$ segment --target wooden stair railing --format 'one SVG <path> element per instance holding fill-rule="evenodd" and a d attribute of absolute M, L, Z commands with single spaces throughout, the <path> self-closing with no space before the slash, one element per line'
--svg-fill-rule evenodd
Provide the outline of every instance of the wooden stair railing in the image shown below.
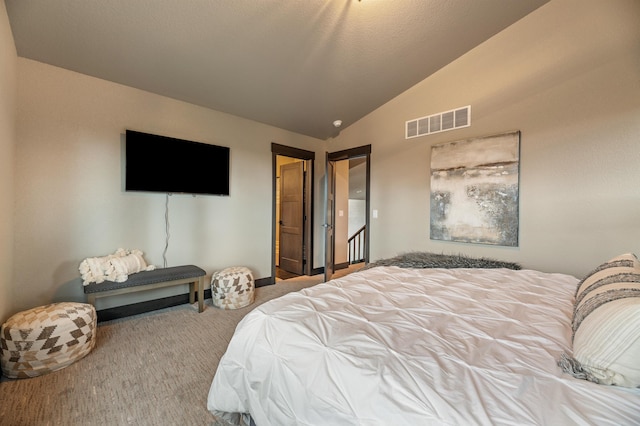
<path fill-rule="evenodd" d="M 364 256 L 366 244 L 366 225 L 363 225 L 360 229 L 353 234 L 348 240 L 349 264 L 360 263 L 364 261 Z"/>

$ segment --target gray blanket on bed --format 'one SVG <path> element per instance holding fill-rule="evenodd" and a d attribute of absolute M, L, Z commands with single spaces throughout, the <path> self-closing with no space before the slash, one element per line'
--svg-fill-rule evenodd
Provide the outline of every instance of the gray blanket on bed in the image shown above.
<path fill-rule="evenodd" d="M 517 263 L 497 260 L 483 257 L 479 258 L 470 257 L 462 254 L 454 255 L 442 254 L 427 252 L 407 252 L 394 257 L 375 261 L 366 265 L 361 269 L 367 269 L 379 266 L 397 266 L 403 268 L 506 268 L 516 270 L 520 270 L 522 266 Z"/>

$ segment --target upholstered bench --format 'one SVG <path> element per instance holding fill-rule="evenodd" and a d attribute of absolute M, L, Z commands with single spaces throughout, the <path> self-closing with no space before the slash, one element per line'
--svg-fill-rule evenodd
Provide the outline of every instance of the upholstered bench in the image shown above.
<path fill-rule="evenodd" d="M 255 301 L 255 285 L 253 276 L 250 270 L 245 267 L 237 266 L 224 269 L 213 274 L 211 283 L 212 301 L 214 306 L 224 309 L 238 309 L 249 305 Z"/>
<path fill-rule="evenodd" d="M 105 281 L 101 283 L 91 283 L 84 286 L 84 293 L 87 294 L 89 303 L 95 306 L 95 300 L 98 298 L 166 287 L 184 284 L 190 284 L 189 303 L 195 303 L 195 298 L 196 286 L 198 295 L 199 312 L 204 311 L 204 277 L 207 273 L 202 269 L 193 265 L 180 266 L 163 268 L 148 271 L 144 271 L 129 275 L 127 281 L 121 282 Z"/>
<path fill-rule="evenodd" d="M 0 328 L 0 363 L 3 374 L 9 378 L 26 378 L 39 376 L 65 367 L 87 355 L 95 347 L 96 337 L 96 312 L 94 306 L 84 303 L 62 302 L 34 308 L 12 315 Z"/>

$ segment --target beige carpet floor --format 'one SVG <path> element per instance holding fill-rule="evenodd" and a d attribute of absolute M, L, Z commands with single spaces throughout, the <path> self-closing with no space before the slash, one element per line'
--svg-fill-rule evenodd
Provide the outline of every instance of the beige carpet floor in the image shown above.
<path fill-rule="evenodd" d="M 264 302 L 288 293 L 322 282 L 324 278 L 320 275 L 312 277 L 299 277 L 256 289 L 256 301 L 250 306 L 236 310 L 224 310 L 213 307 L 210 299 L 205 300 L 205 312 L 197 313 L 197 304 L 179 306 L 98 324 L 96 348 L 86 357 L 63 369 L 40 377 L 14 380 L 0 378 L 0 426 L 50 426 L 173 425 L 218 425 L 216 419 L 206 408 L 207 394 L 219 361 L 225 350 L 238 322 L 250 311 Z M 335 276 L 342 276 L 357 268 L 340 270 Z"/>

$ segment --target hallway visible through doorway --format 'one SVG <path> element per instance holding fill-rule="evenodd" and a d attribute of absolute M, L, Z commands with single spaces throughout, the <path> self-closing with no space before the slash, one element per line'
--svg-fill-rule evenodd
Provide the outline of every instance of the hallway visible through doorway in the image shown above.
<path fill-rule="evenodd" d="M 294 273 L 286 271 L 278 266 L 276 266 L 276 281 L 280 280 L 284 280 L 294 278 L 299 276 L 301 276 Z"/>
<path fill-rule="evenodd" d="M 287 281 L 291 281 L 298 282 L 302 280 L 307 280 L 316 281 L 317 284 L 324 282 L 324 273 L 313 275 L 307 275 L 295 276 L 288 278 L 277 278 L 275 283 L 282 283 L 286 284 Z M 356 272 L 363 268 L 366 264 L 363 262 L 350 265 L 346 268 L 339 269 L 333 274 L 332 278 L 339 278 L 354 272 Z"/>

